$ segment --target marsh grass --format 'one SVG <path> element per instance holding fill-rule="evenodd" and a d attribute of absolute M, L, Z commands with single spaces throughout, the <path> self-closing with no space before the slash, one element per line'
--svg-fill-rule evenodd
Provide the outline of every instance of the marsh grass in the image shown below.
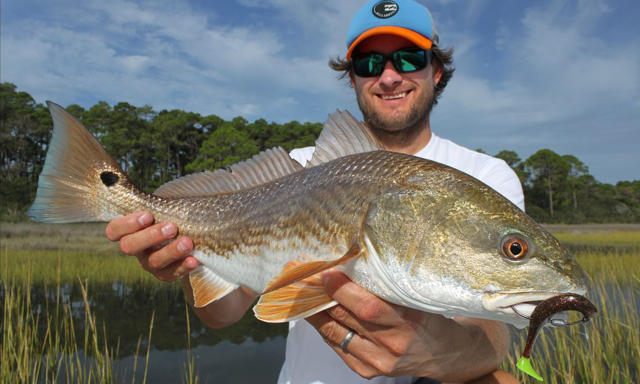
<path fill-rule="evenodd" d="M 34 284 L 49 284 L 59 279 L 61 284 L 75 284 L 78 277 L 88 280 L 93 284 L 111 284 L 115 282 L 142 283 L 152 287 L 161 287 L 160 283 L 148 273 L 141 269 L 136 259 L 113 252 L 95 253 L 83 250 L 44 250 L 40 249 L 32 250 L 25 249 L 11 250 L 6 246 L 2 251 L 3 266 L 0 277 L 5 278 L 11 277 L 18 281 L 28 279 Z"/>
<path fill-rule="evenodd" d="M 119 250 L 117 244 L 107 241 L 104 234 L 105 223 L 52 224 L 37 224 L 29 222 L 21 223 L 0 223 L 0 240 L 3 248 L 14 250 L 51 250 L 78 251 L 83 251 L 94 254 L 118 254 Z"/>
<path fill-rule="evenodd" d="M 189 384 L 198 384 L 199 380 L 198 369 L 197 369 L 195 356 L 191 355 L 191 332 L 190 319 L 188 307 L 185 306 L 185 311 L 187 330 L 187 361 L 183 363 L 182 368 L 183 378 L 183 382 Z"/>
<path fill-rule="evenodd" d="M 633 245 L 640 246 L 640 231 L 620 231 L 611 233 L 603 232 L 584 233 L 562 232 L 554 234 L 560 241 L 570 243 L 597 244 L 624 245 Z"/>

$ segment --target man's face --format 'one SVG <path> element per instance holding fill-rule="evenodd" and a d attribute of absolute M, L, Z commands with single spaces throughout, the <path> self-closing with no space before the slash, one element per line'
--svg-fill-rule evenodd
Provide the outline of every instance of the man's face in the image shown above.
<path fill-rule="evenodd" d="M 423 129 L 427 126 L 428 118 L 433 102 L 435 84 L 440 80 L 442 70 L 435 70 L 435 79 L 433 65 L 429 64 L 425 69 L 410 73 L 398 73 L 389 59 L 381 75 L 376 77 L 359 77 L 355 74 L 352 79 L 358 102 L 366 123 L 375 131 L 380 131 L 388 133 L 398 133 L 405 130 L 414 131 Z M 353 54 L 372 52 L 388 54 L 404 48 L 414 47 L 415 44 L 401 37 L 393 35 L 375 35 L 360 43 Z"/>

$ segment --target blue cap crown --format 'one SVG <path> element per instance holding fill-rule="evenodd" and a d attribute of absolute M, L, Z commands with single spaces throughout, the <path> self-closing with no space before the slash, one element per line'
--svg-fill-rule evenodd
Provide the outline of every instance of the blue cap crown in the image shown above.
<path fill-rule="evenodd" d="M 430 12 L 426 7 L 412 0 L 371 0 L 357 11 L 351 22 L 347 35 L 348 59 L 350 58 L 353 51 L 360 42 L 368 37 L 379 34 L 394 34 L 408 39 L 424 49 L 430 49 L 432 45 L 438 46 L 439 38 Z"/>

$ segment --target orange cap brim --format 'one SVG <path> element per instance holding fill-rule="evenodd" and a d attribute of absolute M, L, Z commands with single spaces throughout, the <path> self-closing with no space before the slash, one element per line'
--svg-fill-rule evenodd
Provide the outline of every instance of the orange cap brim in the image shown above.
<path fill-rule="evenodd" d="M 432 41 L 420 34 L 411 30 L 394 26 L 382 26 L 367 30 L 358 37 L 350 46 L 347 53 L 346 59 L 350 60 L 353 53 L 358 44 L 367 38 L 376 35 L 388 34 L 402 37 L 414 43 L 421 48 L 428 50 L 432 49 Z"/>

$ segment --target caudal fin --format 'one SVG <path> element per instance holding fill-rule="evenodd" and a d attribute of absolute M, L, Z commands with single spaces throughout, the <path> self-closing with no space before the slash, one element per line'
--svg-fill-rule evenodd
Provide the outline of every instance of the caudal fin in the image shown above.
<path fill-rule="evenodd" d="M 53 223 L 60 223 L 98 221 L 108 221 L 126 212 L 116 198 L 117 192 L 130 192 L 135 188 L 128 177 L 81 122 L 60 106 L 48 100 L 49 109 L 53 119 L 54 127 L 43 170 L 40 176 L 35 201 L 26 213 L 35 221 Z"/>

